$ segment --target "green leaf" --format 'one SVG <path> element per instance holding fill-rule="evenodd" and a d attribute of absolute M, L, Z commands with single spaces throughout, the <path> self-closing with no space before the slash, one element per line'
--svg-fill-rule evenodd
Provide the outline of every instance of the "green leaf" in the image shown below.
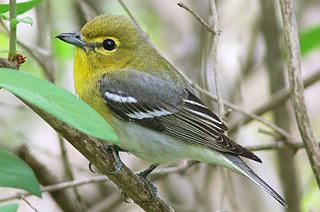
<path fill-rule="evenodd" d="M 25 162 L 16 156 L 10 153 L 0 149 L 0 186 L 3 187 L 9 187 L 21 189 L 25 190 L 41 198 L 42 194 L 41 192 L 39 183 L 32 170 Z"/>
<path fill-rule="evenodd" d="M 320 25 L 313 27 L 301 33 L 300 34 L 300 43 L 301 55 L 303 56 L 308 53 L 315 49 L 320 47 Z"/>
<path fill-rule="evenodd" d="M 16 26 L 19 22 L 19 20 L 17 19 L 11 19 L 10 21 L 12 26 Z"/>
<path fill-rule="evenodd" d="M 0 207 L 0 211 L 3 212 L 16 212 L 18 210 L 18 206 L 20 206 L 16 203 L 9 203 L 11 204 L 1 205 Z"/>
<path fill-rule="evenodd" d="M 7 49 L 2 49 L 1 48 L 0 53 L 9 53 L 9 50 Z"/>
<path fill-rule="evenodd" d="M 32 25 L 33 23 L 33 19 L 29 17 L 25 17 L 21 19 L 16 19 L 19 21 L 23 23 Z"/>
<path fill-rule="evenodd" d="M 31 9 L 37 5 L 38 4 L 42 2 L 42 0 L 33 0 L 31 1 L 19 3 L 17 3 L 17 15 L 20 15 Z M 0 4 L 0 13 L 4 13 L 8 11 L 9 11 L 9 4 Z"/>
<path fill-rule="evenodd" d="M 5 20 L 9 20 L 10 19 L 9 16 L 9 11 L 8 11 L 4 13 L 1 13 L 1 17 Z"/>
<path fill-rule="evenodd" d="M 11 22 L 11 25 L 16 25 L 20 22 L 27 24 L 28 24 L 32 25 L 33 23 L 33 22 L 32 18 L 28 17 L 23 17 L 25 18 L 17 19 L 13 19 L 9 22 Z"/>
<path fill-rule="evenodd" d="M 117 136 L 106 120 L 91 107 L 66 90 L 55 85 L 43 79 L 33 76 L 29 74 L 10 69 L 0 68 L 0 86 L 7 89 L 22 99 L 36 106 L 60 119 L 64 122 L 85 133 L 95 137 L 115 143 L 119 142 Z"/>

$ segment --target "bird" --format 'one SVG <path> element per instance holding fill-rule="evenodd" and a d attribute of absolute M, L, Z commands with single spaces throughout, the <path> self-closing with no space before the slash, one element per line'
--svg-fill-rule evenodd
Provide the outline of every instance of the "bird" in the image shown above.
<path fill-rule="evenodd" d="M 253 171 L 241 158 L 242 157 L 261 163 L 261 159 L 256 155 L 231 139 L 227 134 L 228 128 L 197 96 L 193 88 L 186 78 L 166 59 L 159 52 L 145 34 L 131 19 L 121 15 L 105 14 L 97 17 L 86 23 L 79 32 L 67 33 L 61 33 L 55 37 L 65 42 L 75 46 L 74 63 L 74 79 L 75 89 L 80 99 L 87 103 L 103 116 L 112 127 L 120 140 L 115 151 L 121 150 L 129 152 L 142 159 L 152 164 L 142 175 L 146 178 L 159 164 L 170 164 L 187 159 L 191 159 L 202 162 L 219 165 L 248 178 L 260 186 L 281 204 L 287 208 L 285 200 L 270 186 Z"/>

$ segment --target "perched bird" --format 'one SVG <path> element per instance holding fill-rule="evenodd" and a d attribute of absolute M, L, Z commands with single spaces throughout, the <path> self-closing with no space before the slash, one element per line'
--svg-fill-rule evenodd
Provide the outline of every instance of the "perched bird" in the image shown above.
<path fill-rule="evenodd" d="M 113 128 L 119 139 L 119 149 L 130 152 L 140 158 L 153 164 L 144 174 L 148 174 L 159 164 L 168 164 L 186 159 L 192 159 L 203 162 L 221 165 L 233 171 L 250 179 L 259 185 L 283 205 L 286 206 L 284 199 L 273 189 L 248 167 L 239 156 L 247 158 L 261 163 L 261 159 L 253 153 L 235 142 L 225 134 L 229 128 L 196 96 L 194 90 L 185 78 L 179 73 L 177 69 L 160 54 L 135 24 L 134 22 L 124 16 L 107 14 L 97 17 L 87 23 L 79 33 L 63 33 L 57 36 L 61 40 L 76 46 L 74 62 L 74 79 L 76 92 L 80 98 L 89 104 L 103 116 Z"/>

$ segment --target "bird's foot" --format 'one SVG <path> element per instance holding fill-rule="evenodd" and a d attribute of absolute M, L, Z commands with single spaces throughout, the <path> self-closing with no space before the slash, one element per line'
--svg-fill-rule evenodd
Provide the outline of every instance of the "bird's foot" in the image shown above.
<path fill-rule="evenodd" d="M 139 176 L 144 180 L 151 189 L 151 190 L 153 194 L 153 196 L 151 200 L 148 200 L 148 202 L 153 202 L 156 198 L 158 195 L 158 191 L 157 187 L 152 184 L 154 183 L 150 183 L 152 182 L 146 177 L 160 164 L 153 164 L 145 170 L 140 172 L 138 175 Z"/>
<path fill-rule="evenodd" d="M 156 198 L 158 195 L 158 191 L 156 187 L 148 180 L 147 175 L 148 175 L 160 164 L 153 164 L 145 170 L 137 174 L 137 175 L 143 179 L 150 188 L 152 192 L 153 195 L 152 198 L 148 199 L 147 202 L 153 202 Z M 122 190 L 122 198 L 126 203 L 130 203 L 131 202 L 127 200 L 128 198 L 127 194 Z"/>
<path fill-rule="evenodd" d="M 105 146 L 107 150 L 111 151 L 116 161 L 116 165 L 117 164 L 115 168 L 115 171 L 111 172 L 107 172 L 107 174 L 109 174 L 113 175 L 118 173 L 121 169 L 123 165 L 119 156 L 119 151 L 126 151 L 124 150 L 119 147 L 115 145 L 107 145 Z M 89 164 L 89 170 L 94 173 L 96 172 L 92 169 L 92 165 L 93 165 L 90 161 Z"/>
<path fill-rule="evenodd" d="M 123 164 L 119 156 L 119 151 L 125 151 L 123 150 L 119 147 L 115 145 L 106 145 L 106 148 L 110 151 L 111 151 L 116 161 L 115 171 L 111 172 L 107 172 L 107 174 L 114 175 L 118 173 L 121 169 L 123 166 Z"/>

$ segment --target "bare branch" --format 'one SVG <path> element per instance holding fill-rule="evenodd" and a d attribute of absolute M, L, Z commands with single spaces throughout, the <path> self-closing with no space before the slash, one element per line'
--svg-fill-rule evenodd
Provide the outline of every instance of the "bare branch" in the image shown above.
<path fill-rule="evenodd" d="M 283 88 L 271 96 L 271 98 L 262 104 L 250 113 L 259 116 L 273 109 L 282 104 L 290 98 L 290 91 L 289 89 Z M 304 89 L 308 88 L 309 87 L 315 83 L 320 80 L 320 70 L 319 70 L 306 77 L 303 81 Z M 233 132 L 239 124 L 239 123 L 244 124 L 248 123 L 254 119 L 253 117 L 246 116 L 229 124 L 229 132 Z"/>
<path fill-rule="evenodd" d="M 107 176 L 103 175 L 99 175 L 101 176 L 96 176 L 94 177 L 66 182 L 58 183 L 42 187 L 41 190 L 43 192 L 51 192 L 61 190 L 68 188 L 75 187 L 92 183 L 95 183 L 110 182 L 110 180 Z M 177 166 L 158 169 L 154 170 L 149 176 L 150 178 L 155 179 L 156 179 L 162 176 L 186 170 L 195 164 L 200 163 L 197 161 L 189 160 L 191 161 L 184 161 L 181 165 Z M 21 198 L 22 195 L 27 196 L 34 195 L 28 192 L 18 194 L 12 195 L 6 197 L 0 198 L 0 202 L 3 202 L 15 199 Z M 24 145 L 23 148 L 25 148 Z"/>
<path fill-rule="evenodd" d="M 118 1 L 125 10 L 136 25 L 139 29 L 140 31 L 144 33 L 145 36 L 148 36 L 147 32 L 146 34 L 145 32 L 141 26 L 138 21 L 130 10 L 125 4 L 123 1 L 124 0 L 118 0 Z"/>
<path fill-rule="evenodd" d="M 181 2 L 178 2 L 177 5 L 185 9 L 191 13 L 191 14 L 195 16 L 195 17 L 207 30 L 211 32 L 215 35 L 219 35 L 221 33 L 221 29 L 218 28 L 214 26 L 215 27 L 212 27 L 204 21 L 201 17 L 185 4 Z"/>
<path fill-rule="evenodd" d="M 39 212 L 39 210 L 34 207 L 31 203 L 32 202 L 28 201 L 24 195 L 21 195 L 20 198 L 25 202 L 26 202 L 27 205 L 30 205 L 28 206 L 34 210 L 34 211 Z"/>
<path fill-rule="evenodd" d="M 278 142 L 272 142 L 265 144 L 251 145 L 246 146 L 247 149 L 251 151 L 260 151 L 271 150 L 288 149 L 299 149 L 304 148 L 304 143 L 303 145 L 302 141 L 293 143 L 291 144 L 287 144 L 286 142 L 280 141 L 276 141 Z"/>
<path fill-rule="evenodd" d="M 294 139 L 291 135 L 282 129 L 278 127 L 272 123 L 254 114 L 247 112 L 243 110 L 237 106 L 226 101 L 224 101 L 224 104 L 228 107 L 244 115 L 263 123 L 273 129 L 281 135 L 287 138 L 287 142 L 293 141 Z M 206 90 L 202 88 L 193 82 L 189 80 L 189 82 L 195 89 L 199 91 L 216 101 L 217 101 L 217 97 Z"/>
<path fill-rule="evenodd" d="M 23 160 L 33 169 L 36 176 L 42 186 L 48 186 L 46 185 L 56 184 L 60 183 L 60 180 L 44 165 L 37 160 L 29 150 L 29 149 L 26 145 L 22 144 L 15 150 L 15 154 Z M 65 190 L 58 190 L 54 191 L 51 191 L 50 194 L 53 199 L 60 208 L 65 211 L 79 211 L 79 205 L 75 204 L 75 200 L 71 193 Z M 22 194 L 26 196 L 28 195 L 26 194 Z M 68 202 L 68 204 L 65 203 Z"/>
<path fill-rule="evenodd" d="M 213 51 L 212 49 L 213 55 L 213 66 L 215 85 L 218 103 L 219 111 L 219 117 L 222 118 L 225 110 L 221 91 L 221 87 L 219 78 L 218 69 L 218 43 L 221 30 L 219 29 L 219 25 L 217 12 L 215 2 L 215 0 L 212 0 L 211 2 L 211 6 L 213 22 L 213 31 L 219 33 L 213 33 L 214 37 L 213 38 Z"/>
<path fill-rule="evenodd" d="M 291 98 L 298 126 L 299 126 L 300 134 L 305 145 L 308 155 L 311 166 L 319 188 L 320 186 L 320 149 L 316 142 L 310 120 L 308 116 L 306 107 L 305 103 L 303 82 L 302 78 L 301 69 L 301 62 L 300 47 L 297 24 L 296 20 L 294 2 L 293 0 L 280 0 L 283 23 L 284 33 L 285 42 L 287 51 L 287 60 L 289 80 L 291 94 Z"/>
<path fill-rule="evenodd" d="M 44 60 L 39 57 L 38 53 L 40 53 L 43 55 L 48 57 L 48 52 L 43 49 L 38 47 L 32 46 L 29 44 L 20 40 L 17 40 L 17 42 L 24 50 L 28 52 L 33 59 L 37 62 L 44 72 L 46 79 L 52 82 L 54 78 L 52 74 L 49 71 L 43 61 Z M 9 33 L 5 31 L 0 31 L 7 35 L 9 36 Z M 3 67 L 12 68 L 7 65 L 8 66 L 1 66 L 1 64 L 0 63 L 0 67 Z M 17 69 L 18 71 L 18 68 L 13 67 L 13 69 Z M 0 61 L 1 63 L 1 60 L 4 58 L 1 58 Z M 4 24 L 3 26 L 5 27 Z"/>
<path fill-rule="evenodd" d="M 0 69 L 1 67 L 5 68 L 16 69 L 18 70 L 19 69 L 19 65 L 16 63 L 8 60 L 4 58 L 0 57 Z"/>
<path fill-rule="evenodd" d="M 94 17 L 98 16 L 96 12 L 96 10 L 95 12 L 89 4 L 88 6 L 88 3 L 83 0 L 79 0 L 75 1 L 77 2 L 82 11 L 85 16 L 85 18 L 88 22 L 89 21 Z"/>

